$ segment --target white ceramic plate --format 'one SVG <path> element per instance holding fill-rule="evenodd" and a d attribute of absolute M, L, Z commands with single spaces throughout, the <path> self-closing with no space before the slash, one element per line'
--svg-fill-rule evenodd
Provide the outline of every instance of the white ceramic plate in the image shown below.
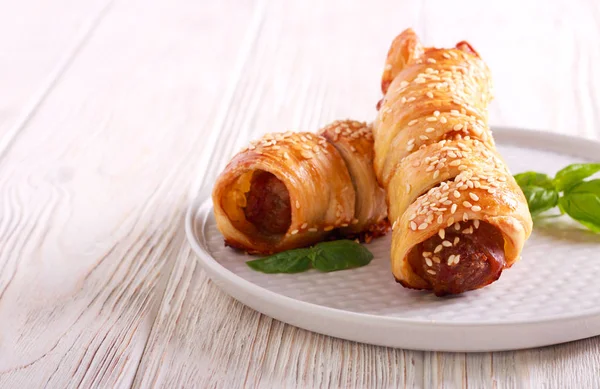
<path fill-rule="evenodd" d="M 224 246 L 222 237 L 216 227 L 209 195 L 205 192 L 190 206 L 186 218 L 186 229 L 189 240 L 201 264 L 213 281 L 234 298 L 254 309 L 279 320 L 316 332 L 350 340 L 380 345 L 413 349 L 451 351 L 487 351 L 537 347 L 600 335 L 600 236 L 590 233 L 565 217 L 550 218 L 537 222 L 524 250 L 522 260 L 504 273 L 498 281 L 488 287 L 456 297 L 438 298 L 429 293 L 407 290 L 395 282 L 390 271 L 389 258 L 390 236 L 375 240 L 368 247 L 376 257 L 368 266 L 357 269 L 328 273 L 312 270 L 305 273 L 268 275 L 251 270 L 244 262 L 252 258 Z M 598 160 L 600 143 L 548 133 L 498 128 L 495 135 L 498 148 L 514 174 L 528 169 L 552 174 L 569 163 Z"/>

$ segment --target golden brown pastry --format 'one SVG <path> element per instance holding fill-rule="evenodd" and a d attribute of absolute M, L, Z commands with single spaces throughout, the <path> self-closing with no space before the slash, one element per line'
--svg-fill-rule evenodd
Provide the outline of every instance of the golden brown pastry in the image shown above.
<path fill-rule="evenodd" d="M 361 123 L 348 121 L 335 123 L 323 130 L 324 136 L 308 133 L 269 134 L 255 142 L 235 156 L 218 178 L 213 191 L 213 201 L 217 226 L 224 236 L 226 244 L 253 253 L 267 254 L 310 245 L 323 240 L 333 233 L 339 236 L 360 236 L 368 238 L 386 233 L 388 224 L 383 190 L 377 185 L 372 167 L 373 140 L 370 129 Z"/>
<path fill-rule="evenodd" d="M 366 123 L 351 120 L 335 121 L 318 132 L 334 145 L 344 160 L 351 176 L 356 195 L 355 218 L 358 222 L 342 229 L 338 232 L 343 236 L 348 237 L 359 236 L 368 242 L 372 238 L 384 235 L 389 229 L 389 223 L 387 219 L 387 207 L 385 201 L 385 191 L 378 185 L 373 166 L 373 159 L 374 155 L 372 130 Z"/>
<path fill-rule="evenodd" d="M 382 81 L 383 98 L 373 130 L 375 141 L 375 167 L 378 180 L 386 190 L 393 233 L 391 256 L 393 274 L 398 282 L 408 288 L 432 290 L 438 295 L 461 293 L 482 287 L 496 280 L 503 270 L 518 260 L 524 243 L 531 233 L 532 221 L 524 196 L 496 150 L 487 122 L 487 107 L 492 98 L 490 72 L 476 51 L 465 41 L 450 49 L 424 48 L 413 31 L 409 29 L 400 34 L 394 41 L 388 55 Z"/>

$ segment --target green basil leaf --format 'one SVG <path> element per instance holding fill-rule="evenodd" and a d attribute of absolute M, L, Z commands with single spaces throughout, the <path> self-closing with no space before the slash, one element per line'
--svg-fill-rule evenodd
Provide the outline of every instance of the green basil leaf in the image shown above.
<path fill-rule="evenodd" d="M 296 249 L 282 252 L 263 258 L 246 262 L 247 265 L 253 269 L 261 272 L 270 274 L 275 273 L 296 273 L 305 271 L 311 268 L 311 259 L 309 256 L 311 249 Z"/>
<path fill-rule="evenodd" d="M 558 202 L 558 192 L 553 189 L 547 189 L 542 187 L 534 186 L 527 186 L 522 188 L 528 204 L 530 212 L 533 216 L 550 209 L 555 207 Z"/>
<path fill-rule="evenodd" d="M 579 163 L 569 165 L 557 172 L 554 180 L 557 190 L 562 191 L 567 190 L 574 185 L 582 181 L 586 178 L 600 171 L 600 163 Z"/>
<path fill-rule="evenodd" d="M 600 232 L 600 179 L 581 182 L 571 187 L 559 200 L 559 206 L 561 210 L 594 232 Z"/>
<path fill-rule="evenodd" d="M 335 241 L 320 243 L 314 246 L 314 250 L 311 256 L 313 267 L 321 271 L 327 272 L 347 269 L 364 266 L 370 263 L 373 258 L 373 254 L 365 247 L 351 240 L 339 240 Z"/>
<path fill-rule="evenodd" d="M 530 171 L 514 175 L 515 180 L 522 189 L 528 186 L 532 186 L 541 187 L 547 189 L 554 189 L 554 185 L 552 179 L 548 175 L 541 173 Z"/>

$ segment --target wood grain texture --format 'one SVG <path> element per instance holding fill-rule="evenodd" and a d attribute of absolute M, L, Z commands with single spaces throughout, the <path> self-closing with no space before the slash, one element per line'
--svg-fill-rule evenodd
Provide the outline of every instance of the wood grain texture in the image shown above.
<path fill-rule="evenodd" d="M 2 88 L 0 95 L 0 155 L 6 150 L 13 140 L 24 127 L 72 61 L 111 5 L 111 0 L 95 0 L 84 2 L 69 0 L 49 1 L 26 0 L 4 5 L 0 14 L 0 84 Z"/>
<path fill-rule="evenodd" d="M 0 387 L 130 387 L 177 252 L 185 243 L 181 219 L 189 196 L 190 179 L 194 174 L 212 118 L 232 67 L 253 4 L 220 3 L 209 6 L 185 2 L 135 1 L 115 2 L 56 85 L 0 162 Z M 227 35 L 226 47 L 210 39 L 210 33 Z M 224 12 L 239 29 L 224 25 L 218 20 Z"/>
<path fill-rule="evenodd" d="M 442 46 L 468 38 L 490 64 L 495 78 L 496 98 L 491 110 L 492 124 L 542 129 L 594 138 L 600 137 L 600 76 L 595 67 L 600 61 L 600 5 L 593 1 L 522 2 L 432 1 L 233 1 L 214 2 L 125 0 L 47 3 L 45 9 L 32 0 L 19 9 L 26 23 L 22 26 L 0 11 L 0 50 L 13 54 L 21 46 L 30 50 L 9 66 L 0 60 L 0 81 L 18 93 L 0 92 L 0 387 L 32 387 L 367 388 L 459 388 L 600 387 L 600 337 L 542 349 L 496 353 L 435 353 L 377 347 L 323 336 L 278 322 L 241 305 L 220 291 L 201 270 L 184 239 L 182 216 L 188 201 L 211 186 L 215 176 L 238 148 L 261 133 L 291 129 L 313 130 L 336 118 L 373 119 L 381 69 L 391 39 L 402 29 L 412 25 L 427 43 Z M 31 38 L 13 41 L 8 38 L 17 27 L 32 32 Z M 29 15 L 26 6 L 37 10 Z"/>

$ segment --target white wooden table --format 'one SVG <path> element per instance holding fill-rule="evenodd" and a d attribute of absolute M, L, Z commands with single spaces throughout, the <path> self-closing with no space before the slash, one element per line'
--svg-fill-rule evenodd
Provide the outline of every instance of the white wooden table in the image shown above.
<path fill-rule="evenodd" d="M 373 119 L 379 94 L 379 77 L 389 42 L 403 28 L 413 26 L 427 43 L 442 46 L 467 38 L 489 63 L 495 77 L 496 98 L 491 111 L 492 124 L 541 129 L 592 138 L 600 138 L 600 3 L 594 0 L 528 1 L 305 1 L 67 0 L 25 0 L 0 3 L 0 387 L 151 387 L 288 388 L 495 387 L 600 388 L 600 338 L 595 338 L 558 346 L 524 351 L 476 354 L 420 352 L 358 344 L 305 331 L 268 318 L 232 300 L 206 278 L 185 241 L 182 220 L 185 207 L 203 185 L 209 185 L 231 154 L 249 139 L 263 132 L 296 129 L 313 130 L 335 118 Z"/>

